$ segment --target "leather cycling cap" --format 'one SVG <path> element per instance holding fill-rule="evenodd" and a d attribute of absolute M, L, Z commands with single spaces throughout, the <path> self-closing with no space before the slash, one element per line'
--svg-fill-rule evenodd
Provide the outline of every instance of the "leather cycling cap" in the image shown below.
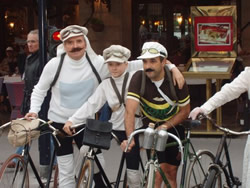
<path fill-rule="evenodd" d="M 131 53 L 130 50 L 125 47 L 124 47 L 120 45 L 112 45 L 108 48 L 107 48 L 103 51 L 103 55 L 105 62 L 105 63 L 110 62 L 115 62 L 122 63 L 127 62 L 130 57 Z"/>
<path fill-rule="evenodd" d="M 88 31 L 89 30 L 85 27 L 84 27 L 77 25 L 71 25 L 69 26 L 68 26 L 60 31 L 60 38 L 62 42 L 63 42 L 72 37 L 87 35 Z"/>

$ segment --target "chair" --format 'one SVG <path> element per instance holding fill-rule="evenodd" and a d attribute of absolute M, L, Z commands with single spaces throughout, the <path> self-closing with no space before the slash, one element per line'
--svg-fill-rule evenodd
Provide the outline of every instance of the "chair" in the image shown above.
<path fill-rule="evenodd" d="M 23 100 L 23 96 L 24 84 L 23 82 L 7 82 L 6 85 L 8 95 L 10 104 L 11 106 L 11 113 L 10 120 L 11 120 L 22 117 L 20 110 L 21 105 Z"/>

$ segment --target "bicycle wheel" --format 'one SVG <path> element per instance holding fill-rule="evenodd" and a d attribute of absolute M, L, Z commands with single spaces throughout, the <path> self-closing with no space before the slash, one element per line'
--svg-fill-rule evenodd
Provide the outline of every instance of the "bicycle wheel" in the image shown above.
<path fill-rule="evenodd" d="M 206 181 L 209 172 L 209 168 L 212 163 L 213 163 L 215 158 L 211 151 L 207 150 L 199 150 L 194 158 L 189 161 L 191 161 L 188 168 L 187 175 L 185 183 L 185 187 L 188 188 L 200 188 L 204 187 L 205 179 Z M 221 187 L 221 178 L 219 175 L 215 187 Z"/>
<path fill-rule="evenodd" d="M 54 182 L 53 187 L 56 188 L 58 187 L 59 183 L 59 179 L 58 178 L 59 172 L 58 165 L 56 165 L 54 172 L 54 178 L 53 176 Z"/>
<path fill-rule="evenodd" d="M 0 187 L 9 187 L 14 188 L 21 187 L 22 183 L 25 183 L 23 184 L 24 186 L 22 187 L 28 188 L 29 186 L 29 184 L 28 169 L 25 174 L 24 172 L 25 162 L 24 163 L 23 157 L 17 154 L 13 154 L 5 161 L 0 170 Z M 13 168 L 9 168 L 8 165 L 13 162 L 14 159 L 16 162 L 15 168 L 13 165 Z"/>
<path fill-rule="evenodd" d="M 84 161 L 83 159 L 83 164 L 81 170 L 78 180 L 77 184 L 77 188 L 92 188 L 93 179 L 94 161 L 85 157 Z"/>

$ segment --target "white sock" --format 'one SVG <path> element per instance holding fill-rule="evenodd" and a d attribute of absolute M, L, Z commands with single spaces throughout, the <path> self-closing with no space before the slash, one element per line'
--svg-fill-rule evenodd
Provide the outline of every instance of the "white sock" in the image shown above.
<path fill-rule="evenodd" d="M 140 186 L 140 182 L 141 178 L 140 175 L 139 170 L 137 170 L 127 169 L 127 182 L 129 186 L 129 188 L 139 188 Z"/>
<path fill-rule="evenodd" d="M 57 156 L 57 160 L 59 169 L 59 187 L 62 188 L 74 188 L 75 186 L 74 169 L 74 161 L 73 154 L 67 154 L 69 155 Z"/>

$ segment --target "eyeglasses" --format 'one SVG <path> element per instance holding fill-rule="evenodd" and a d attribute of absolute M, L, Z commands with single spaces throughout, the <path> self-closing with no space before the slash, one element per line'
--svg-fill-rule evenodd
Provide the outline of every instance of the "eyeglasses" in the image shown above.
<path fill-rule="evenodd" d="M 147 51 L 152 54 L 160 54 L 164 56 L 165 56 L 167 55 L 163 52 L 156 50 L 158 49 L 152 48 L 148 48 L 150 49 L 143 49 L 141 55 L 144 55 Z"/>
<path fill-rule="evenodd" d="M 27 44 L 30 43 L 34 44 L 35 43 L 39 41 L 37 40 L 27 40 L 26 42 Z"/>
<path fill-rule="evenodd" d="M 78 28 L 74 28 L 70 30 L 67 30 L 61 33 L 61 39 L 63 40 L 69 36 L 71 34 L 69 33 L 79 34 L 84 32 Z"/>

